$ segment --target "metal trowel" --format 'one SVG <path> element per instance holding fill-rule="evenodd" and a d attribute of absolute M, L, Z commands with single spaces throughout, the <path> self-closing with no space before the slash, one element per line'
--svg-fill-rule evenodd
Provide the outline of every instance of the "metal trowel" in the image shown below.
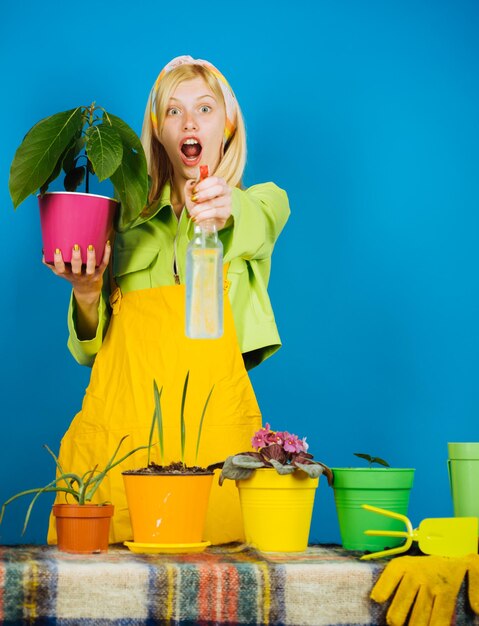
<path fill-rule="evenodd" d="M 403 545 L 392 549 L 376 552 L 362 556 L 360 560 L 369 560 L 406 552 L 414 541 L 418 542 L 418 546 L 423 553 L 430 555 L 458 557 L 478 552 L 478 517 L 431 518 L 425 519 L 421 522 L 418 528 L 414 529 L 409 519 L 404 515 L 384 509 L 365 504 L 362 504 L 364 509 L 402 521 L 406 527 L 406 531 L 392 531 L 370 530 L 363 531 L 366 535 L 399 537 L 403 537 L 407 540 Z"/>

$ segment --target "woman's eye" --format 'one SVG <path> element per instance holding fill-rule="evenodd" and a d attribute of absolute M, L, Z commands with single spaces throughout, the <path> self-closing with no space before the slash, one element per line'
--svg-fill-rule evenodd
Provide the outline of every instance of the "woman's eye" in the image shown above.
<path fill-rule="evenodd" d="M 167 115 L 178 115 L 180 112 L 178 108 L 173 107 L 169 109 L 168 109 L 167 113 L 169 114 Z"/>
<path fill-rule="evenodd" d="M 211 107 L 207 105 L 202 105 L 200 109 L 201 112 L 206 113 L 210 112 L 211 111 Z"/>

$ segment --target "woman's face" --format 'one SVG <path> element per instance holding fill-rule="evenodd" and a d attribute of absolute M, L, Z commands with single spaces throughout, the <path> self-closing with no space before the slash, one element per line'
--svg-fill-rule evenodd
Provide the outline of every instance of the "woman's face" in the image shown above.
<path fill-rule="evenodd" d="M 160 134 L 160 141 L 165 149 L 173 167 L 175 179 L 181 179 L 185 180 L 197 178 L 199 164 L 208 165 L 210 172 L 214 172 L 221 158 L 223 149 L 223 139 L 226 119 L 224 103 L 218 100 L 208 85 L 200 76 L 180 83 L 171 96 L 167 107 L 166 116 Z"/>

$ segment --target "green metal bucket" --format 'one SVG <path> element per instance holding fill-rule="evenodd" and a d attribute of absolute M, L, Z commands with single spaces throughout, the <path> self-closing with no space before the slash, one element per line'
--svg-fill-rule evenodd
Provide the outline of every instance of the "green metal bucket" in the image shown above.
<path fill-rule="evenodd" d="M 404 531 L 404 524 L 396 519 L 378 515 L 362 508 L 362 504 L 367 504 L 408 516 L 409 498 L 414 476 L 415 469 L 376 468 L 332 468 L 334 479 L 333 487 L 342 543 L 343 547 L 348 550 L 369 551 L 374 552 L 398 546 L 404 542 L 404 538 L 369 536 L 364 534 L 364 530 Z"/>

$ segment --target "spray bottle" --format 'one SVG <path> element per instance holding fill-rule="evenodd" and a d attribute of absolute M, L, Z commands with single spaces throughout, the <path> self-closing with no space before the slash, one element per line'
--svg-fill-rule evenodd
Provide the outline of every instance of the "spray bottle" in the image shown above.
<path fill-rule="evenodd" d="M 214 339 L 223 335 L 223 246 L 218 236 L 214 220 L 208 220 L 199 225 L 195 224 L 193 237 L 188 246 L 186 257 L 186 336 L 195 339 Z M 200 166 L 200 181 L 208 177 L 208 166 Z"/>

